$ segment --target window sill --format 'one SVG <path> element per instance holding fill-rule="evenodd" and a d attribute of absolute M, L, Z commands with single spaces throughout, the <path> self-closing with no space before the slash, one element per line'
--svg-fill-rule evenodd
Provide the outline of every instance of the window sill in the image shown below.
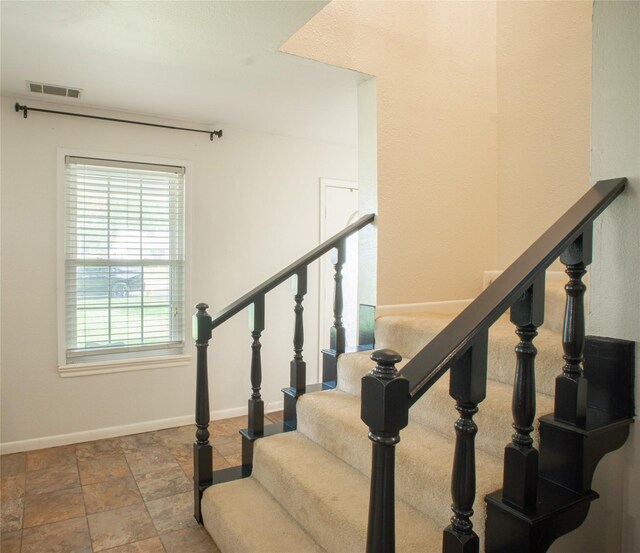
<path fill-rule="evenodd" d="M 191 355 L 169 355 L 165 356 L 146 357 L 87 363 L 83 363 L 60 365 L 58 368 L 59 375 L 64 378 L 73 377 L 136 371 L 153 369 L 170 368 L 188 366 L 191 360 Z"/>

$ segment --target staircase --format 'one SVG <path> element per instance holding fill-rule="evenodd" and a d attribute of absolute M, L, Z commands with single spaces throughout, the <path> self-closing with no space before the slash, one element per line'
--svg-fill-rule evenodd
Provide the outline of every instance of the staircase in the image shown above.
<path fill-rule="evenodd" d="M 264 328 L 264 289 L 252 292 L 234 304 L 236 311 L 251 303 L 250 324 L 253 338 L 252 395 L 249 401 L 249 428 L 243 431 L 243 467 L 212 472 L 210 466 L 206 388 L 206 346 L 216 323 L 230 317 L 228 309 L 212 319 L 201 304 L 195 322 L 199 358 L 198 429 L 194 446 L 196 518 L 202 521 L 223 553 L 389 552 L 545 552 L 555 539 L 581 525 L 596 494 L 590 487 L 594 470 L 602 456 L 624 444 L 633 415 L 633 343 L 584 336 L 583 270 L 590 260 L 590 223 L 596 210 L 588 209 L 590 219 L 573 229 L 557 246 L 570 278 L 568 284 L 543 278 L 545 264 L 533 263 L 535 271 L 527 269 L 525 279 L 509 281 L 514 273 L 511 268 L 462 313 L 444 311 L 379 317 L 375 323 L 375 351 L 345 352 L 341 323 L 340 254 L 336 262 L 336 320 L 323 385 L 305 386 L 303 369 L 301 309 L 296 309 L 295 356 L 291 364 L 292 386 L 284 390 L 287 403 L 285 424 L 263 427 L 261 396 L 260 334 Z M 306 274 L 295 263 L 287 271 L 296 275 L 296 308 L 300 308 L 306 289 Z M 456 331 L 462 336 L 456 348 L 440 347 Z M 337 359 L 337 381 L 333 381 L 332 359 Z M 555 258 L 552 246 L 543 263 Z M 545 416 L 534 426 L 535 411 Z M 435 363 L 441 349 L 448 357 Z"/>

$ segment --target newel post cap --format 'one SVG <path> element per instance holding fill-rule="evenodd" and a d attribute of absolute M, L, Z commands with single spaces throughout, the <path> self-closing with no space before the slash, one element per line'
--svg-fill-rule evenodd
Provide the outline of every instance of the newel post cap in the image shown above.
<path fill-rule="evenodd" d="M 374 351 L 370 358 L 378 364 L 373 370 L 362 378 L 361 391 L 361 418 L 372 432 L 396 434 L 408 424 L 409 396 L 409 381 L 398 373 L 394 365 L 403 359 L 397 352 L 387 349 Z"/>
<path fill-rule="evenodd" d="M 211 317 L 206 311 L 209 307 L 206 303 L 199 303 L 194 307 L 198 310 L 192 317 L 192 336 L 197 345 L 200 345 L 208 343 L 212 336 Z"/>

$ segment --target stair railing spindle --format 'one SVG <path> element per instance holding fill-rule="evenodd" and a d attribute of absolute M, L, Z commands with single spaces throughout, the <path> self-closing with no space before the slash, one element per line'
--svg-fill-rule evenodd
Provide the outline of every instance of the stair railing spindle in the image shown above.
<path fill-rule="evenodd" d="M 400 375 L 394 366 L 403 358 L 393 350 L 377 350 L 370 357 L 377 365 L 373 370 L 362 378 L 361 391 L 361 418 L 369 428 L 369 438 L 372 442 L 372 462 L 370 497 L 366 553 L 395 553 L 395 447 L 400 440 L 399 432 L 408 425 L 409 395 L 409 381 Z"/>
<path fill-rule="evenodd" d="M 208 379 L 207 351 L 212 334 L 211 318 L 206 311 L 208 304 L 201 303 L 196 306 L 197 312 L 193 317 L 193 335 L 197 351 L 197 362 L 195 414 L 196 427 L 195 440 L 193 447 L 194 477 L 194 518 L 202 524 L 201 501 L 203 492 L 213 481 L 213 467 L 212 446 L 209 440 L 209 432 L 208 427 L 210 420 Z"/>
<path fill-rule="evenodd" d="M 521 340 L 515 349 L 517 359 L 512 402 L 513 426 L 515 432 L 510 443 L 505 448 L 504 459 L 503 496 L 506 501 L 522 509 L 535 506 L 537 499 L 538 452 L 533 446 L 533 439 L 530 434 L 533 430 L 536 412 L 535 359 L 537 350 L 532 341 L 537 335 L 537 328 L 541 326 L 544 320 L 545 276 L 544 272 L 511 307 L 510 321 L 516 326 L 516 333 Z"/>
<path fill-rule="evenodd" d="M 303 267 L 293 278 L 292 286 L 294 295 L 295 305 L 294 309 L 295 317 L 293 345 L 294 351 L 294 356 L 290 364 L 290 386 L 300 393 L 305 391 L 306 385 L 306 363 L 303 358 L 304 336 L 304 331 L 303 316 L 304 308 L 302 304 L 307 291 L 307 268 Z"/>
<path fill-rule="evenodd" d="M 250 374 L 252 393 L 248 403 L 248 429 L 255 435 L 263 434 L 264 430 L 264 403 L 261 397 L 262 370 L 261 357 L 261 344 L 260 339 L 265 327 L 265 297 L 262 295 L 257 297 L 249 309 L 249 323 L 252 339 L 251 369 Z"/>
<path fill-rule="evenodd" d="M 592 261 L 592 240 L 593 228 L 590 224 L 577 239 L 560 255 L 560 260 L 566 267 L 566 272 L 570 280 L 565 286 L 567 296 L 566 300 L 562 343 L 564 352 L 563 358 L 565 362 L 563 373 L 556 378 L 555 413 L 556 419 L 576 425 L 584 425 L 586 418 L 587 394 L 587 381 L 583 374 L 583 355 L 585 340 L 585 313 L 584 298 L 586 287 L 581 278 L 586 274 L 586 268 Z"/>
<path fill-rule="evenodd" d="M 456 436 L 451 488 L 453 517 L 449 526 L 443 532 L 443 553 L 479 553 L 479 538 L 473 530 L 472 516 L 476 492 L 475 437 L 478 428 L 472 417 L 478 412 L 478 405 L 486 396 L 488 337 L 486 329 L 450 368 L 450 396 L 456 400 L 456 409 L 460 415 L 454 425 Z"/>
<path fill-rule="evenodd" d="M 337 246 L 335 252 L 335 256 L 332 261 L 333 261 L 335 271 L 334 278 L 335 283 L 334 298 L 334 323 L 330 333 L 330 348 L 335 351 L 336 357 L 345 352 L 346 344 L 346 338 L 345 329 L 343 325 L 343 309 L 344 305 L 343 292 L 343 277 L 342 273 L 343 267 L 346 261 L 346 239 L 343 239 Z"/>

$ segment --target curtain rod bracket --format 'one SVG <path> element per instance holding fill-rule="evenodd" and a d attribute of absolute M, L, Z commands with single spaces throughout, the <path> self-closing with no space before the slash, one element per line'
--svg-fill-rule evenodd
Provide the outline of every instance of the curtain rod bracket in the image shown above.
<path fill-rule="evenodd" d="M 17 102 L 16 101 L 15 107 L 15 111 L 18 112 L 21 110 L 23 111 L 23 118 L 25 118 L 25 120 L 28 116 L 28 109 L 26 105 L 22 106 Z"/>
<path fill-rule="evenodd" d="M 47 113 L 94 119 L 107 121 L 124 123 L 168 129 L 209 134 L 210 140 L 213 141 L 213 137 L 214 135 L 221 139 L 223 133 L 222 129 L 212 131 L 206 130 L 188 128 L 137 121 L 105 117 L 76 113 L 36 108 L 28 108 L 28 106 L 19 104 L 17 101 L 14 106 L 16 112 L 23 111 L 23 117 L 26 119 L 28 115 L 28 110 Z"/>

